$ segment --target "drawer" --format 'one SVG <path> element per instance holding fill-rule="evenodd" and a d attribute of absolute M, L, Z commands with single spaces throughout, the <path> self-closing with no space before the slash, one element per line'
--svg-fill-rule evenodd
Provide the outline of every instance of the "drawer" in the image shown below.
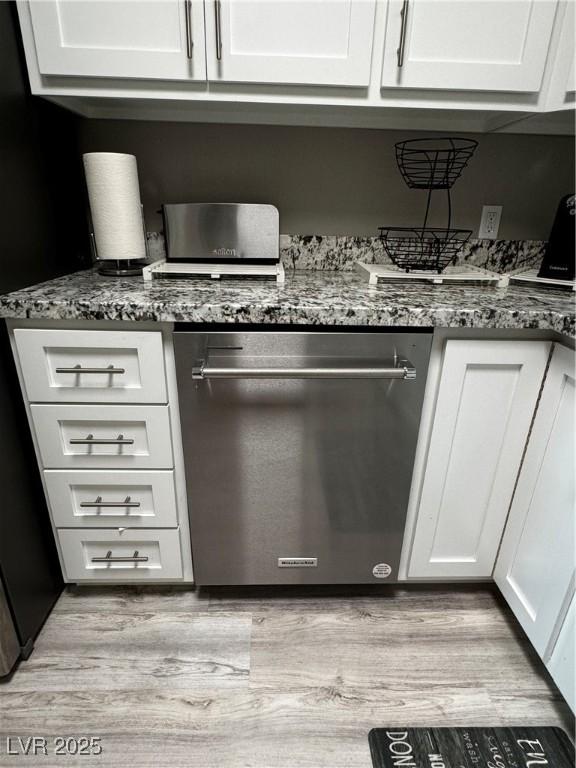
<path fill-rule="evenodd" d="M 79 402 L 167 403 L 163 354 L 162 335 L 158 332 L 15 329 L 14 336 L 29 402 Z"/>
<path fill-rule="evenodd" d="M 48 470 L 44 475 L 55 527 L 75 527 L 79 528 L 112 527 L 177 527 L 177 516 L 173 471 L 141 472 L 118 471 L 114 472 L 100 470 L 86 471 Z"/>
<path fill-rule="evenodd" d="M 154 469 L 173 468 L 172 450 L 168 406 L 72 405 L 44 405 L 32 404 L 31 412 L 44 468 Z"/>
<path fill-rule="evenodd" d="M 88 530 L 69 529 L 57 530 L 67 578 L 71 581 L 93 580 L 126 582 L 169 579 L 176 580 L 182 578 L 182 562 L 178 529 L 174 530 Z"/>

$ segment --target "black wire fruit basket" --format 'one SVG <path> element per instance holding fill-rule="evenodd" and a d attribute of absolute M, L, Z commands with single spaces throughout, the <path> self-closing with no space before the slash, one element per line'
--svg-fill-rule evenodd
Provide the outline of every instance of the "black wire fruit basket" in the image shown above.
<path fill-rule="evenodd" d="M 452 218 L 451 189 L 473 155 L 478 143 L 474 139 L 452 138 L 435 139 L 417 139 L 400 142 L 395 145 L 397 163 L 405 182 L 410 188 L 428 190 L 426 208 L 422 226 L 418 228 L 396 227 L 379 227 L 380 238 L 387 254 L 394 264 L 407 272 L 414 270 L 441 272 L 454 262 L 473 231 L 451 228 Z M 436 190 L 446 190 L 447 208 L 447 228 L 427 227 L 431 204 L 432 192 Z"/>
<path fill-rule="evenodd" d="M 471 234 L 471 230 L 438 228 L 417 228 L 379 227 L 380 238 L 387 253 L 396 266 L 407 271 L 416 270 L 441 272 L 454 261 Z"/>
<path fill-rule="evenodd" d="M 395 145 L 397 163 L 401 173 L 408 187 L 412 188 L 434 190 L 451 188 L 462 172 L 476 149 L 478 142 L 472 139 L 458 138 L 429 139 L 413 139 L 400 142 Z"/>

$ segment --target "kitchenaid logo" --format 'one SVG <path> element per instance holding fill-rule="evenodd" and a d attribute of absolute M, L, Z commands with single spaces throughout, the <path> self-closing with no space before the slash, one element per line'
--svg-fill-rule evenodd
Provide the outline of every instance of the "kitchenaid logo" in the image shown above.
<path fill-rule="evenodd" d="M 278 567 L 283 568 L 317 567 L 317 558 L 297 557 L 280 557 L 278 560 Z"/>
<path fill-rule="evenodd" d="M 213 255 L 220 256 L 226 256 L 235 257 L 237 256 L 237 252 L 235 248 L 219 247 L 212 250 Z"/>

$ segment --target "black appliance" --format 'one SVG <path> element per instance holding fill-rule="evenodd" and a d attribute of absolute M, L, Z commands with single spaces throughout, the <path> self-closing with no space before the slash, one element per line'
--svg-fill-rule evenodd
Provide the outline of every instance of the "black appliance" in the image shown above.
<path fill-rule="evenodd" d="M 559 204 L 538 277 L 545 278 L 571 281 L 575 279 L 575 263 L 576 259 L 575 252 L 576 197 L 573 193 L 562 198 Z"/>
<path fill-rule="evenodd" d="M 0 509 L 0 678 L 9 674 L 19 658 L 27 658 L 32 650 L 34 639 L 62 590 L 63 584 L 47 510 L 23 403 L 5 327 L 0 327 L 0 432 L 5 449 L 0 464 L 0 483 L 3 499 Z"/>
<path fill-rule="evenodd" d="M 81 167 L 75 145 L 76 118 L 60 108 L 30 95 L 14 3 L 0 3 L 0 153 L 3 157 L 0 190 L 0 225 L 2 232 L 2 270 L 0 276 L 0 293 L 5 293 L 82 267 L 79 255 L 88 257 L 84 232 L 84 202 L 76 192 L 82 188 Z M 35 638 L 64 587 L 47 508 L 5 323 L 0 319 L 0 433 L 2 440 L 0 474 L 0 679 L 10 675 L 19 659 L 27 657 L 32 649 Z"/>

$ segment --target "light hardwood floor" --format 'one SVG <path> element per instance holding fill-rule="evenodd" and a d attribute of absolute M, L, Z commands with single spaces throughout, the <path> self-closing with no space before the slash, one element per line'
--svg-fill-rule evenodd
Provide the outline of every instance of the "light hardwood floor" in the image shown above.
<path fill-rule="evenodd" d="M 32 655 L 0 689 L 0 765 L 75 766 L 79 765 L 190 768 L 371 768 L 367 732 L 374 726 L 462 725 L 559 725 L 571 733 L 575 722 L 503 602 L 487 588 L 356 590 L 213 590 L 209 592 L 164 588 L 107 588 L 73 588 L 64 593 L 41 633 Z M 48 736 L 49 744 L 55 735 L 101 736 L 104 753 L 98 757 L 6 756 L 5 736 Z"/>

